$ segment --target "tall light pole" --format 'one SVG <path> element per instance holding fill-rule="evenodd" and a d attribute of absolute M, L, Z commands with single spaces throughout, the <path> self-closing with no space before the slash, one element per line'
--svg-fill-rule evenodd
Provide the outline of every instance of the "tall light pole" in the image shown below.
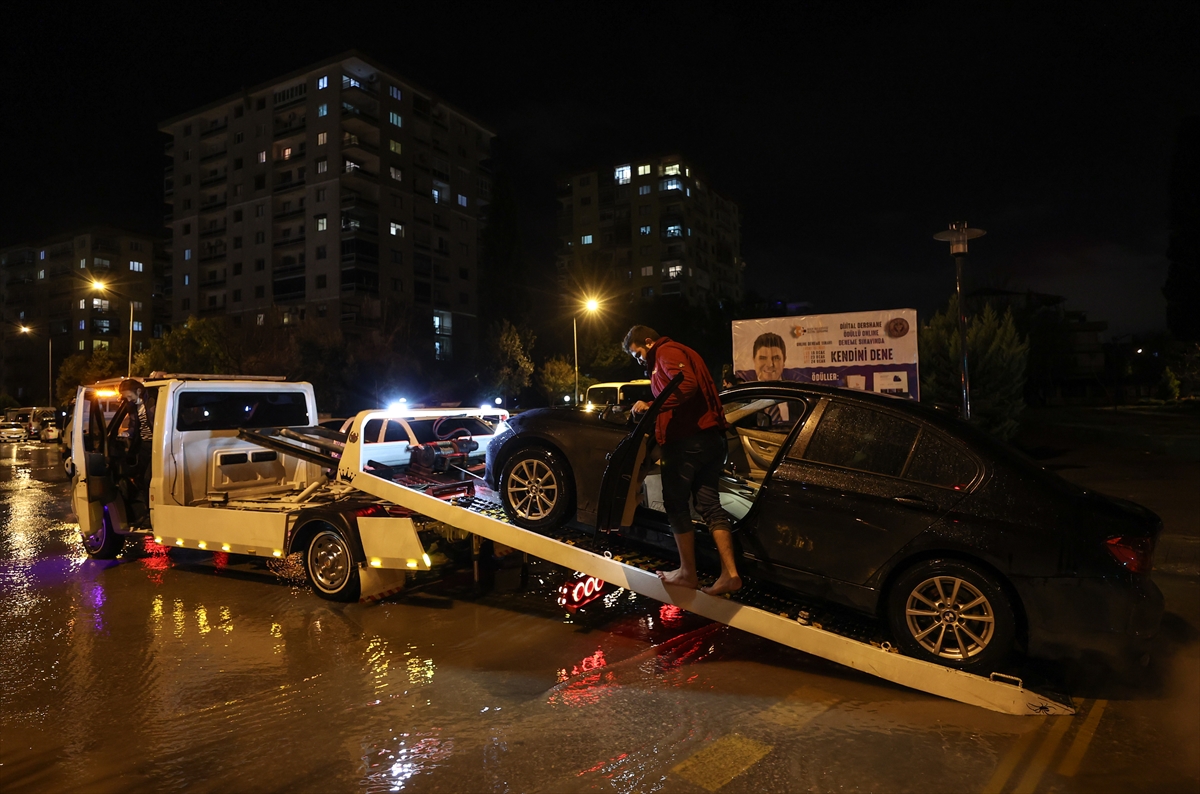
<path fill-rule="evenodd" d="M 935 234 L 934 239 L 950 243 L 952 256 L 956 267 L 956 287 L 958 302 L 958 318 L 960 349 L 960 368 L 962 399 L 961 413 L 964 420 L 970 420 L 970 405 L 967 342 L 966 309 L 963 294 L 963 265 L 968 249 L 968 241 L 986 235 L 985 230 L 970 228 L 966 221 L 951 223 L 948 230 Z"/>
<path fill-rule="evenodd" d="M 56 405 L 54 397 L 53 380 L 52 341 L 52 337 L 48 327 L 47 330 L 48 354 L 48 405 Z M 27 334 L 32 334 L 32 328 L 25 326 L 19 326 L 20 333 Z"/>
<path fill-rule="evenodd" d="M 573 325 L 575 384 L 573 404 L 578 406 L 579 400 L 579 372 L 578 349 L 577 326 L 577 312 L 573 312 L 572 319 Z M 594 313 L 599 307 L 599 302 L 595 299 L 588 298 L 582 306 L 590 313 Z"/>
<path fill-rule="evenodd" d="M 96 291 L 107 292 L 127 299 L 129 303 L 129 307 L 128 342 L 127 372 L 126 378 L 131 377 L 132 365 L 132 353 L 134 310 L 134 300 L 129 296 L 111 289 L 102 282 L 98 281 L 93 281 L 92 286 Z"/>

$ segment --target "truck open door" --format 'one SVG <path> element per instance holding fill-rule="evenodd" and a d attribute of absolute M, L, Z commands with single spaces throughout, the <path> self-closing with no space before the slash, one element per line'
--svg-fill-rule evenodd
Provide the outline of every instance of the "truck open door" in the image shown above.
<path fill-rule="evenodd" d="M 81 386 L 77 391 L 72 422 L 70 443 L 72 454 L 72 503 L 79 522 L 83 544 L 88 555 L 94 559 L 113 559 L 122 550 L 124 537 L 116 531 L 123 522 L 123 509 L 109 471 L 106 443 L 108 429 L 104 413 L 104 405 L 96 388 Z"/>
<path fill-rule="evenodd" d="M 652 440 L 650 437 L 655 427 L 655 420 L 665 402 L 678 388 L 684 377 L 680 372 L 668 384 L 654 400 L 650 408 L 639 420 L 630 434 L 620 442 L 609 458 L 601 483 L 597 513 L 597 532 L 614 532 L 631 525 L 638 501 L 637 496 L 640 485 L 639 474 Z"/>

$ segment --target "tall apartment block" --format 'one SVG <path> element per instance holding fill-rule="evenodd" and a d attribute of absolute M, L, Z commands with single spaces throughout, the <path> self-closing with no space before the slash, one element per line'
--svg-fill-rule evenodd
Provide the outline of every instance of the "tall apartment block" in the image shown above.
<path fill-rule="evenodd" d="M 162 334 L 170 319 L 163 313 L 162 293 L 166 262 L 161 239 L 109 226 L 96 226 L 4 249 L 0 254 L 0 270 L 6 283 L 3 331 L 3 390 L 25 403 L 44 400 L 63 360 L 74 354 L 108 348 L 126 361 L 130 348 L 136 353 Z"/>
<path fill-rule="evenodd" d="M 742 298 L 745 264 L 740 255 L 740 218 L 737 204 L 721 196 L 697 176 L 693 167 L 677 155 L 616 165 L 571 176 L 559 184 L 559 249 L 557 259 L 559 277 L 565 287 L 577 280 L 601 279 L 606 290 L 626 293 L 630 300 L 676 295 L 695 306 L 712 299 L 722 302 L 736 302 Z"/>
<path fill-rule="evenodd" d="M 227 315 L 234 327 L 315 317 L 336 321 L 351 338 L 373 328 L 388 312 L 413 311 L 428 330 L 429 350 L 440 360 L 472 358 L 477 336 L 479 237 L 490 196 L 490 150 L 493 133 L 360 52 L 351 51 L 258 85 L 161 123 L 160 130 L 168 135 L 165 195 L 173 210 L 166 220 L 172 231 L 172 313 L 177 323 L 190 316 Z"/>

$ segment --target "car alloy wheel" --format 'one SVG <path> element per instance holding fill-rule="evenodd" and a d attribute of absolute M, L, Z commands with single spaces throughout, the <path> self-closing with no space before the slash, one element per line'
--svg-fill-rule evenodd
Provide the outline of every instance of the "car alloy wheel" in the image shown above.
<path fill-rule="evenodd" d="M 521 517 L 534 521 L 539 521 L 547 517 L 553 511 L 559 497 L 560 486 L 554 472 L 545 462 L 539 459 L 528 459 L 519 462 L 509 474 L 508 490 L 512 506 Z"/>

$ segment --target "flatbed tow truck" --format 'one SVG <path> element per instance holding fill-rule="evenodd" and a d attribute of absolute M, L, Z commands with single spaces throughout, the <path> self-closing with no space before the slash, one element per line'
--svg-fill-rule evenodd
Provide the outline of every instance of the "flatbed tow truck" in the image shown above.
<path fill-rule="evenodd" d="M 569 527 L 543 532 L 522 529 L 508 520 L 496 495 L 456 466 L 432 466 L 413 455 L 407 443 L 379 441 L 378 423 L 396 420 L 396 412 L 377 410 L 358 413 L 345 435 L 320 427 L 285 426 L 241 428 L 208 457 L 231 454 L 292 459 L 290 480 L 267 491 L 185 505 L 153 505 L 153 529 L 138 530 L 124 515 L 116 518 L 123 532 L 150 532 L 164 546 L 283 556 L 298 551 L 312 557 L 313 532 L 304 533 L 306 511 L 347 548 L 353 549 L 360 600 L 374 600 L 402 590 L 408 571 L 431 569 L 419 534 L 432 528 L 484 538 L 594 578 L 804 652 L 913 689 L 1012 715 L 1074 715 L 1070 698 L 1026 689 L 1021 679 L 997 673 L 981 676 L 902 655 L 888 644 L 872 621 L 818 602 L 766 591 L 749 582 L 735 594 L 713 597 L 698 590 L 664 585 L 654 571 L 672 564 L 626 547 L 615 535 L 591 534 Z M 109 495 L 94 486 L 89 507 L 87 478 L 76 478 L 76 503 L 87 544 L 89 522 L 111 527 Z M 218 542 L 232 522 L 258 515 L 257 534 L 265 552 L 242 543 Z M 161 381 L 156 431 L 166 431 L 172 420 L 163 414 L 164 396 L 188 391 L 187 380 Z M 627 439 L 638 464 L 646 452 L 644 420 Z M 349 499 L 357 527 L 329 519 L 329 512 Z M 204 383 L 202 392 L 246 390 L 236 384 Z M 162 469 L 154 471 L 159 495 L 166 494 Z M 86 425 L 89 418 L 76 411 L 76 435 Z M 175 441 L 157 448 L 178 449 Z M 363 503 L 364 495 L 383 501 Z M 89 399 L 82 389 L 78 403 Z"/>

